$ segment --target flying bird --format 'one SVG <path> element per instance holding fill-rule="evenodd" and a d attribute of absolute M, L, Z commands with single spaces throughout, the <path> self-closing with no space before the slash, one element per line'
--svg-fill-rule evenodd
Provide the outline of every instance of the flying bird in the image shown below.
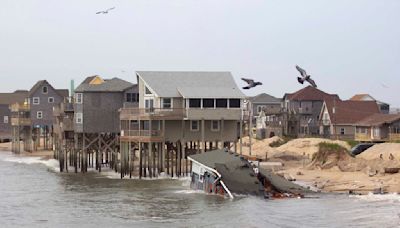
<path fill-rule="evenodd" d="M 116 8 L 114 7 L 108 9 L 107 10 L 101 11 L 96 12 L 96 14 L 108 14 L 108 12 Z"/>
<path fill-rule="evenodd" d="M 244 81 L 248 84 L 248 85 L 244 87 L 241 88 L 245 89 L 249 89 L 257 86 L 258 85 L 262 85 L 262 83 L 260 82 L 256 82 L 252 79 L 240 78 Z"/>
<path fill-rule="evenodd" d="M 381 86 L 384 88 L 388 88 L 390 87 L 385 84 L 381 83 Z"/>
<path fill-rule="evenodd" d="M 301 84 L 303 84 L 305 80 L 306 81 L 312 85 L 312 86 L 316 88 L 317 86 L 314 80 L 311 79 L 311 75 L 307 75 L 306 71 L 298 66 L 297 64 L 296 67 L 296 68 L 300 73 L 302 77 L 297 77 L 298 82 Z"/>

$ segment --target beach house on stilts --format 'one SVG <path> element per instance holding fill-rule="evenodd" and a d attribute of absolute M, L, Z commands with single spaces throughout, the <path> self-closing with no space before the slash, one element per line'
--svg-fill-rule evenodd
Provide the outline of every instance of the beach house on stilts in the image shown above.
<path fill-rule="evenodd" d="M 135 108 L 124 108 L 120 110 L 121 130 L 120 144 L 121 150 L 121 177 L 128 175 L 136 175 L 140 177 L 155 177 L 163 172 L 171 176 L 181 176 L 190 173 L 190 167 L 187 157 L 192 154 L 203 153 L 210 150 L 227 147 L 236 150 L 239 128 L 242 117 L 242 106 L 244 95 L 237 86 L 230 72 L 164 72 L 140 71 L 136 73 L 139 92 L 139 106 Z"/>
<path fill-rule="evenodd" d="M 119 109 L 123 107 L 135 107 L 138 98 L 136 85 L 118 78 L 104 79 L 96 75 L 87 78 L 75 89 L 73 103 L 73 111 L 74 115 L 73 122 L 73 132 L 74 136 L 72 149 L 70 143 L 65 147 L 60 147 L 58 151 L 58 155 L 60 162 L 60 171 L 64 170 L 68 171 L 68 166 L 73 166 L 75 171 L 87 172 L 88 167 L 92 167 L 101 172 L 102 166 L 106 165 L 113 169 L 117 170 L 118 158 L 118 136 L 120 132 Z M 70 111 L 66 108 L 64 112 Z M 60 133 L 65 135 L 65 131 Z M 68 116 L 65 112 L 64 116 Z M 68 129 L 63 130 L 68 132 Z M 61 142 L 61 145 L 66 144 Z"/>

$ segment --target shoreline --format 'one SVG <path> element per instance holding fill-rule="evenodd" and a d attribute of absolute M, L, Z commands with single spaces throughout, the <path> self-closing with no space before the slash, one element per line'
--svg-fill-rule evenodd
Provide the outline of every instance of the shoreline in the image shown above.
<path fill-rule="evenodd" d="M 278 174 L 282 176 L 287 176 L 308 186 L 312 189 L 318 189 L 319 192 L 326 193 L 349 193 L 350 191 L 357 194 L 367 195 L 381 188 L 385 193 L 392 194 L 400 194 L 400 173 L 384 175 L 378 175 L 371 177 L 365 173 L 360 171 L 350 172 L 344 172 L 334 168 L 325 170 L 309 169 L 301 164 L 289 164 L 277 170 L 273 169 L 274 173 Z M 43 160 L 49 160 L 53 158 L 53 151 L 22 152 L 19 154 L 15 154 L 11 152 L 11 143 L 0 143 L 0 153 L 4 152 L 11 153 L 17 157 L 39 157 Z"/>

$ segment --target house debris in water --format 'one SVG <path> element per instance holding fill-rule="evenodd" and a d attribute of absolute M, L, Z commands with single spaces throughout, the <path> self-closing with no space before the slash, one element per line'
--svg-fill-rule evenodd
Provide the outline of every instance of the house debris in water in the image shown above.
<path fill-rule="evenodd" d="M 211 193 L 221 195 L 227 195 L 231 198 L 234 198 L 234 194 L 245 195 L 251 195 L 262 196 L 268 198 L 283 198 L 302 197 L 306 193 L 311 192 L 287 180 L 268 171 L 258 168 L 250 162 L 241 156 L 225 149 L 220 150 L 216 150 L 201 154 L 191 155 L 188 159 L 192 162 L 191 187 L 198 190 L 203 190 L 207 193 Z"/>

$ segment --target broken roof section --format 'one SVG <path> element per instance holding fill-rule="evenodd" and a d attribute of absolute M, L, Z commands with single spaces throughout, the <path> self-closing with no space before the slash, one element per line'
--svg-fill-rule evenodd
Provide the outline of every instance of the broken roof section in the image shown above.
<path fill-rule="evenodd" d="M 75 90 L 75 92 L 122 92 L 134 86 L 134 84 L 118 78 L 107 79 L 103 79 L 99 76 L 97 75 L 95 76 L 87 77 Z"/>
<path fill-rule="evenodd" d="M 236 84 L 231 73 L 229 72 L 203 72 L 165 71 L 138 71 L 137 76 L 143 80 L 159 97 L 173 97 L 196 98 L 244 98 L 245 96 L 240 90 Z"/>

